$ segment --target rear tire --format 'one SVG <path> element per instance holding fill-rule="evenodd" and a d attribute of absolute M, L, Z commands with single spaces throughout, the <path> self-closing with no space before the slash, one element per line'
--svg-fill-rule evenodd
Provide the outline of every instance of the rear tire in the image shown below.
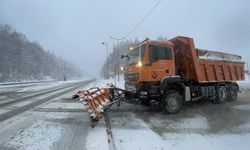
<path fill-rule="evenodd" d="M 165 112 L 166 112 L 170 114 L 178 113 L 182 108 L 182 103 L 183 103 L 181 94 L 178 91 L 172 90 L 168 91 L 163 95 L 163 97 L 161 104 L 162 108 Z"/>
<path fill-rule="evenodd" d="M 231 84 L 230 86 L 229 84 L 228 91 L 228 101 L 235 101 L 237 99 L 238 93 L 238 88 L 235 84 Z"/>
<path fill-rule="evenodd" d="M 225 103 L 226 102 L 228 97 L 228 93 L 226 87 L 224 86 L 219 86 L 217 90 L 216 98 L 216 102 L 219 104 Z"/>

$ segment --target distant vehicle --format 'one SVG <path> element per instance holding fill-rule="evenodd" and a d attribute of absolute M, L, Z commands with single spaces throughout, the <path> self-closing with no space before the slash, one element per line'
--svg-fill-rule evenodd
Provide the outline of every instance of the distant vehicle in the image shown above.
<path fill-rule="evenodd" d="M 63 75 L 63 81 L 67 81 L 67 79 L 66 75 Z"/>
<path fill-rule="evenodd" d="M 244 63 L 241 59 L 241 56 L 219 52 L 195 48 L 194 42 L 192 38 L 179 36 L 168 41 L 146 40 L 126 54 L 121 56 L 123 58 L 127 58 L 127 65 L 124 69 L 125 86 L 125 90 L 116 88 L 111 85 L 102 89 L 92 89 L 88 91 L 82 91 L 82 95 L 81 98 L 90 113 L 92 120 L 99 120 L 106 107 L 118 101 L 136 102 L 139 101 L 144 104 L 149 105 L 153 102 L 158 102 L 164 111 L 171 114 L 179 112 L 182 109 L 184 102 L 191 101 L 195 101 L 201 99 L 211 100 L 217 103 L 223 103 L 227 101 L 233 101 L 237 99 L 237 95 L 239 88 L 235 81 L 244 80 Z M 93 99 L 95 102 L 93 105 Z"/>

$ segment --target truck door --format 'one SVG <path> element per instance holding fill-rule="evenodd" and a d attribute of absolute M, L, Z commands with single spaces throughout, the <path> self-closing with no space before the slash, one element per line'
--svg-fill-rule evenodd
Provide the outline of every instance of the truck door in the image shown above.
<path fill-rule="evenodd" d="M 149 62 L 148 73 L 147 78 L 148 76 L 148 81 L 159 81 L 165 76 L 174 76 L 175 74 L 175 66 L 173 53 L 173 49 L 174 48 L 161 45 L 152 44 L 148 45 L 149 57 Z"/>

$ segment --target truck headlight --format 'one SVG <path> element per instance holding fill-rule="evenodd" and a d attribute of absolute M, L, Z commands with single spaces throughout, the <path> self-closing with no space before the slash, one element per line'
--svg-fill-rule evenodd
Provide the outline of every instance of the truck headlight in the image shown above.
<path fill-rule="evenodd" d="M 142 62 L 140 61 L 137 63 L 138 67 L 141 67 L 142 66 Z"/>

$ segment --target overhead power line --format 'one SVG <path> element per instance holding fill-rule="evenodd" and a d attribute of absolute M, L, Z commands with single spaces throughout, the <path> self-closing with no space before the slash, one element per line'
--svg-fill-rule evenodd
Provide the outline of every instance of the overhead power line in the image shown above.
<path fill-rule="evenodd" d="M 146 19 L 153 11 L 161 2 L 163 0 L 159 0 L 148 12 L 149 13 L 145 13 L 147 14 L 136 24 L 134 28 L 131 28 L 133 29 L 129 32 L 128 33 L 128 34 L 123 37 L 119 38 L 116 39 L 125 39 L 133 33 Z"/>

